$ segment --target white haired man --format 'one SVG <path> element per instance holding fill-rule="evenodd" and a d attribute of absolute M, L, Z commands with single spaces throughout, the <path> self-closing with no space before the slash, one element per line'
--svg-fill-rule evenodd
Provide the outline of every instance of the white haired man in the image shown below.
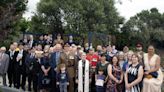
<path fill-rule="evenodd" d="M 6 74 L 8 69 L 9 63 L 9 55 L 5 53 L 6 51 L 6 47 L 1 47 L 0 50 L 0 76 L 2 76 L 3 80 L 3 85 L 6 86 L 7 86 L 6 81 Z"/>

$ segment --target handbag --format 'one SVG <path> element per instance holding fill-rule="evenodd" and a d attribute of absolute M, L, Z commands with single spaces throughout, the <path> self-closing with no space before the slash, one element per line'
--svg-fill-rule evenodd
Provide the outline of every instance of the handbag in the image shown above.
<path fill-rule="evenodd" d="M 50 83 L 50 78 L 47 76 L 43 76 L 43 77 L 42 81 L 41 81 L 43 85 L 49 85 Z"/>
<path fill-rule="evenodd" d="M 158 77 L 158 73 L 156 72 L 152 72 L 150 73 L 144 77 L 149 79 L 153 78 L 157 78 Z"/>
<path fill-rule="evenodd" d="M 148 74 L 149 75 L 145 75 L 145 78 L 149 79 L 153 78 L 152 75 Z"/>
<path fill-rule="evenodd" d="M 157 78 L 158 77 L 158 73 L 156 72 L 152 72 L 150 73 L 149 73 L 152 77 Z"/>
<path fill-rule="evenodd" d="M 151 78 L 157 78 L 158 76 L 158 75 L 157 71 L 153 72 L 152 72 L 147 75 L 146 74 L 146 78 L 150 79 Z M 150 64 L 149 62 L 149 69 L 151 65 Z"/>

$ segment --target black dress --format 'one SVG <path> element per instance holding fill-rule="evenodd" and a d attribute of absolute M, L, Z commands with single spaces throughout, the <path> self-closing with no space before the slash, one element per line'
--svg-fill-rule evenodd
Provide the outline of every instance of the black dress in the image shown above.
<path fill-rule="evenodd" d="M 130 65 L 128 71 L 128 83 L 131 83 L 136 80 L 138 76 L 138 73 L 139 67 L 142 65 L 138 64 L 139 65 L 135 66 Z M 128 91 L 126 92 L 141 92 L 142 86 L 142 80 L 141 82 L 135 85 Z"/>
<path fill-rule="evenodd" d="M 39 75 L 39 88 L 42 89 L 49 89 L 50 88 L 51 78 L 51 72 L 49 71 L 47 76 L 45 76 L 43 71 L 41 70 L 40 74 Z M 50 67 L 50 58 L 48 57 L 45 57 L 41 58 L 41 66 L 44 66 L 46 70 L 47 69 Z"/>

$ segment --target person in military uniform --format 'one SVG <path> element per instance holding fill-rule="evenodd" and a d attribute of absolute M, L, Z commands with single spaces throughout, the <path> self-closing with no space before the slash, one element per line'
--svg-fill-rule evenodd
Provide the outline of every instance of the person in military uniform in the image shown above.
<path fill-rule="evenodd" d="M 70 46 L 67 42 L 64 46 L 64 50 L 61 54 L 59 59 L 59 63 L 58 66 L 63 63 L 66 65 L 67 73 L 68 71 L 69 80 L 69 84 L 70 84 L 68 88 L 68 92 L 74 92 L 75 87 L 74 89 L 75 84 L 74 86 L 75 82 L 74 83 L 76 74 L 77 62 L 77 58 L 75 54 L 75 53 L 70 52 Z M 59 67 L 58 70 L 59 72 Z"/>
<path fill-rule="evenodd" d="M 142 44 L 138 43 L 136 46 L 136 51 L 139 57 L 139 60 L 140 64 L 144 65 L 144 56 L 145 52 L 143 52 L 143 48 Z"/>

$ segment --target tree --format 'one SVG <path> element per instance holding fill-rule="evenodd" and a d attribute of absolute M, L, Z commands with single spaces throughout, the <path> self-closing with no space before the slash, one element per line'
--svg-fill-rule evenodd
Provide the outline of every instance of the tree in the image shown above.
<path fill-rule="evenodd" d="M 37 8 L 38 12 L 32 19 L 32 28 L 30 29 L 35 29 L 35 26 L 39 24 L 40 24 L 39 29 L 45 30 L 49 32 L 64 33 L 77 33 L 82 35 L 86 35 L 89 32 L 98 32 L 105 33 L 109 34 L 109 33 L 113 34 L 113 33 L 117 32 L 117 29 L 120 23 L 123 23 L 124 18 L 120 17 L 115 8 L 114 5 L 115 2 L 112 0 L 59 0 L 41 0 Z"/>
<path fill-rule="evenodd" d="M 10 43 L 10 42 L 13 38 L 13 34 L 14 35 L 18 34 L 19 30 L 15 30 L 15 26 L 18 26 L 16 25 L 22 17 L 22 15 L 24 11 L 26 8 L 27 0 L 0 0 L 0 33 L 1 31 L 0 37 L 0 41 L 2 45 L 4 45 Z M 8 40 L 5 40 L 6 39 Z"/>
<path fill-rule="evenodd" d="M 131 19 L 127 21 L 124 25 L 122 29 L 122 34 L 127 36 L 126 40 L 127 39 L 130 43 L 131 42 L 130 46 L 134 45 L 139 42 L 139 43 L 143 43 L 144 46 L 148 46 L 150 44 L 157 44 L 161 42 L 164 41 L 164 30 L 163 23 L 164 19 L 163 14 L 159 13 L 157 9 L 155 8 L 150 9 L 152 10 L 144 10 L 141 12 L 137 14 L 133 17 L 129 18 Z M 157 41 L 158 43 L 156 43 Z"/>

